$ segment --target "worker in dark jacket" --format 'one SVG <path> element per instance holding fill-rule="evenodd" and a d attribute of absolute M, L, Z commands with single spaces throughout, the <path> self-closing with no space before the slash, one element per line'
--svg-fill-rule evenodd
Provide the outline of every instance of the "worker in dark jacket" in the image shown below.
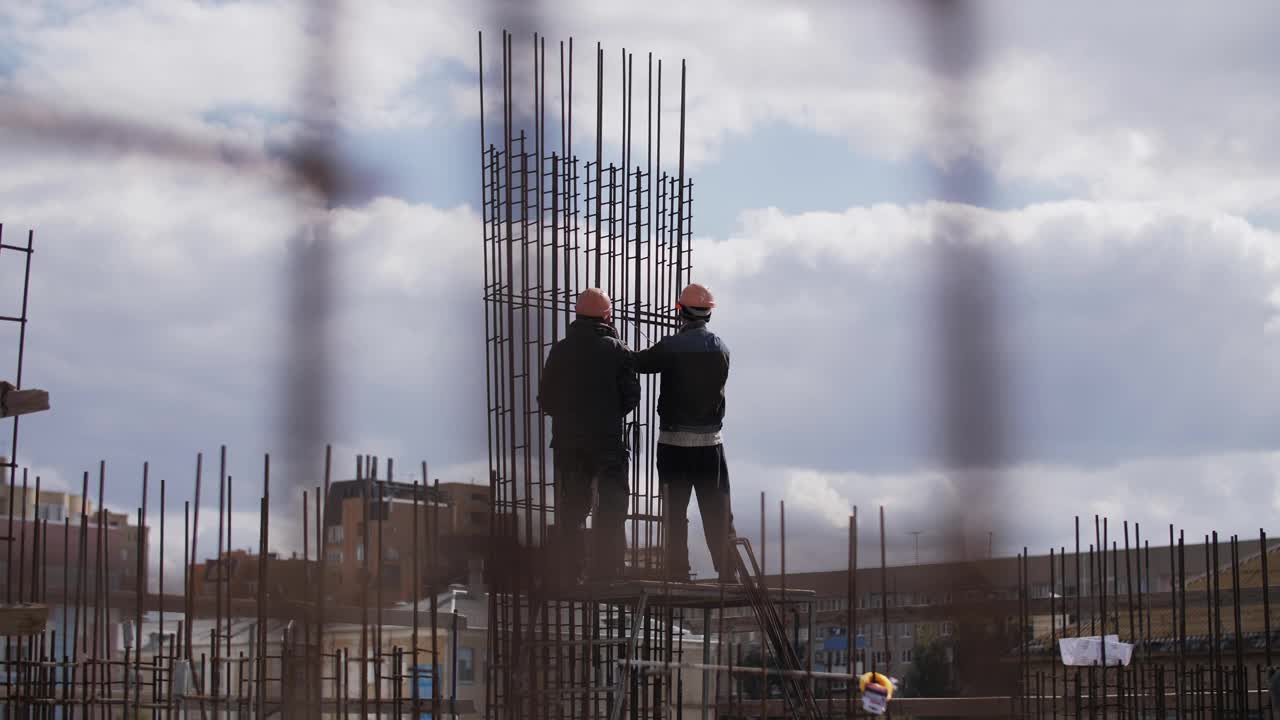
<path fill-rule="evenodd" d="M 627 468 L 629 455 L 625 433 L 625 417 L 639 404 L 640 386 L 629 349 L 619 340 L 611 322 L 611 301 L 602 290 L 594 288 L 583 291 L 576 302 L 577 319 L 569 325 L 565 338 L 555 343 L 547 356 L 541 379 L 538 398 L 542 411 L 551 416 L 559 538 L 564 544 L 570 577 L 577 578 L 582 572 L 585 546 L 581 529 L 591 508 L 593 483 L 598 502 L 588 574 L 597 580 L 615 577 L 621 573 L 625 550 L 625 519 L 629 495 Z"/>
<path fill-rule="evenodd" d="M 689 576 L 687 513 L 692 492 L 696 492 L 706 540 L 720 580 L 733 581 L 735 564 L 727 561 L 729 549 L 726 543 L 733 532 L 728 471 L 720 434 L 725 411 L 724 390 L 730 363 L 729 349 L 707 326 L 715 302 L 711 291 L 699 284 L 692 284 L 682 290 L 677 307 L 683 324 L 679 331 L 636 355 L 635 366 L 639 373 L 661 373 L 658 409 L 660 420 L 656 462 L 665 495 L 666 571 L 671 579 L 687 580 Z"/>

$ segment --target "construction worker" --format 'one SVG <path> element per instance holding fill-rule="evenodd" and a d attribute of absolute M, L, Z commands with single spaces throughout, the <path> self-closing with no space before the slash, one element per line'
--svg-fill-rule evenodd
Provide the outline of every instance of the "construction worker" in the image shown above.
<path fill-rule="evenodd" d="M 729 349 L 707 326 L 716 303 L 713 296 L 705 286 L 693 283 L 682 290 L 677 307 L 682 324 L 679 331 L 636 355 L 635 366 L 639 373 L 661 373 L 658 409 L 660 420 L 656 462 L 665 498 L 666 575 L 673 580 L 689 580 L 687 511 L 692 492 L 696 492 L 707 544 L 720 581 L 731 582 L 734 578 L 734 562 L 728 562 L 728 540 L 733 532 L 729 477 L 721 436 L 725 407 L 724 390 L 730 363 Z"/>
<path fill-rule="evenodd" d="M 565 566 L 569 579 L 579 579 L 584 569 L 594 579 L 609 579 L 621 574 L 625 550 L 625 519 L 628 502 L 627 449 L 624 418 L 639 404 L 640 384 L 632 362 L 632 353 L 619 339 L 611 321 L 611 300 L 601 289 L 591 287 L 580 294 L 576 304 L 577 319 L 569 325 L 565 338 L 555 343 L 547 356 L 541 379 L 538 398 L 542 411 L 551 416 L 555 470 L 558 540 L 564 544 Z M 584 568 L 583 524 L 591 508 L 593 482 L 598 504 L 593 526 L 590 567 Z"/>

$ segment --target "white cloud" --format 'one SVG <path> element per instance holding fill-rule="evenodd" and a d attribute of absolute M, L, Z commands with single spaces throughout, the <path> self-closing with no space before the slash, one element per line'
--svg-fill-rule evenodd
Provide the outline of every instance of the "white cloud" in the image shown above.
<path fill-rule="evenodd" d="M 278 123 L 299 112 L 309 59 L 311 28 L 308 4 L 294 0 L 256 0 L 210 4 L 193 0 L 140 0 L 87 6 L 52 3 L 10 12 L 6 34 L 18 49 L 16 69 L 0 86 L 9 93 L 190 130 L 207 130 L 209 126 L 264 132 L 260 118 L 264 115 Z M 420 127 L 430 123 L 444 102 L 422 91 L 422 79 L 442 71 L 442 61 L 472 53 L 474 23 L 460 7 L 384 0 L 375 3 L 341 4 L 332 56 L 344 124 L 354 128 Z"/>
<path fill-rule="evenodd" d="M 940 218 L 966 218 L 999 260 L 1010 364 L 1012 476 L 1029 487 L 1079 488 L 1093 476 L 1107 494 L 1058 497 L 1057 507 L 1144 517 L 1144 522 L 1213 522 L 1252 494 L 1269 509 L 1276 496 L 1272 459 L 1259 460 L 1280 421 L 1261 391 L 1278 380 L 1274 297 L 1280 284 L 1275 234 L 1228 214 L 1193 212 L 1158 204 L 1072 201 L 1001 212 L 940 204 L 854 208 L 842 213 L 789 214 L 767 209 L 746 214 L 739 232 L 726 239 L 699 238 L 694 252 L 698 278 L 713 285 L 722 300 L 714 325 L 734 350 L 726 437 L 741 514 L 760 488 L 784 494 L 801 527 L 830 541 L 851 507 L 889 506 L 891 522 L 925 523 L 929 505 L 960 490 L 941 481 L 934 450 L 931 231 Z M 53 471 L 72 477 L 104 455 L 112 467 L 134 467 L 152 459 L 152 474 L 189 489 L 191 457 L 201 444 L 228 442 L 239 461 L 236 477 L 256 477 L 262 452 L 270 450 L 284 249 L 298 216 L 291 201 L 250 182 L 138 160 L 75 164 L 53 155 L 31 171 L 6 174 L 4 194 L 30 210 L 22 219 L 40 228 L 29 352 L 30 381 L 53 390 L 58 413 L 24 424 L 24 447 Z M 386 198 L 333 213 L 338 269 L 339 444 L 396 458 L 406 472 L 426 458 L 444 480 L 484 477 L 483 345 L 478 218 L 470 208 L 445 209 Z M 1054 520 L 1039 494 L 1028 498 L 1027 524 L 1008 533 L 1029 543 Z M 1162 472 L 1178 490 L 1143 499 Z M 114 485 L 112 504 L 134 504 L 128 484 Z M 1215 499 L 1193 507 L 1183 496 Z"/>
<path fill-rule="evenodd" d="M 1073 547 L 1073 517 L 1081 516 L 1082 548 L 1093 543 L 1093 515 L 1110 518 L 1109 537 L 1123 547 L 1123 520 L 1130 523 L 1130 543 L 1137 523 L 1144 539 L 1154 545 L 1167 543 L 1170 523 L 1194 542 L 1213 531 L 1253 538 L 1261 527 L 1273 537 L 1278 529 L 1273 521 L 1280 492 L 1280 452 L 1214 454 L 1191 458 L 1168 457 L 1140 458 L 1104 467 L 1084 468 L 1030 464 L 1007 469 L 999 478 L 1000 505 L 992 527 L 971 529 L 981 540 L 977 553 L 985 556 L 987 531 L 992 529 L 995 554 L 1013 555 L 1025 546 L 1033 553 L 1048 553 L 1050 548 Z M 759 491 L 766 491 L 770 572 L 778 572 L 780 550 L 778 492 L 786 500 L 788 572 L 801 572 L 845 567 L 850 510 L 857 505 L 859 520 L 859 564 L 879 564 L 878 510 L 885 508 L 887 562 L 897 564 L 914 562 L 914 531 L 920 531 L 920 562 L 931 562 L 955 556 L 954 538 L 943 529 L 953 520 L 986 510 L 968 505 L 964 479 L 954 480 L 939 472 L 879 473 L 833 472 L 807 468 L 733 463 L 735 528 L 759 549 Z M 702 545 L 697 509 L 691 509 L 691 555 L 698 569 L 709 573 L 710 561 Z"/>
<path fill-rule="evenodd" d="M 23 423 L 23 455 L 48 459 L 51 467 L 72 477 L 101 458 L 130 468 L 148 458 L 157 472 L 184 478 L 196 450 L 222 441 L 247 457 L 282 448 L 275 426 L 285 355 L 284 305 L 289 242 L 305 214 L 290 194 L 251 177 L 133 157 L 120 158 L 7 148 L 4 157 L 22 168 L 0 178 L 2 204 L 23 210 L 5 228 L 37 227 L 25 382 L 51 391 L 55 412 Z M 333 328 L 337 383 L 329 389 L 337 414 L 336 441 L 369 452 L 443 464 L 472 460 L 484 445 L 483 406 L 472 401 L 483 394 L 483 334 L 479 301 L 478 217 L 469 208 L 442 209 L 385 198 L 333 212 L 337 302 Z M 118 484 L 120 502 L 133 503 L 132 490 Z"/>
<path fill-rule="evenodd" d="M 1135 11 L 1066 12 L 1044 2 L 990 18 L 988 53 L 972 88 L 978 116 L 959 108 L 933 118 L 943 91 L 926 67 L 917 19 L 893 6 L 790 6 L 712 2 L 663 7 L 595 3 L 549 7 L 545 26 L 577 36 L 577 127 L 592 125 L 592 40 L 602 39 L 611 78 L 621 46 L 665 57 L 663 130 L 670 153 L 678 57 L 690 59 L 690 165 L 714 163 L 721 143 L 777 121 L 847 140 L 856 151 L 898 162 L 924 155 L 945 166 L 975 147 L 1000 180 L 1053 186 L 1080 199 L 999 212 L 943 204 L 859 206 L 840 213 L 745 212 L 736 234 L 698 240 L 694 268 L 723 298 L 715 323 L 735 352 L 729 399 L 729 453 L 741 499 L 764 486 L 785 495 L 815 532 L 836 530 L 850 505 L 891 507 L 891 522 L 924 524 L 931 497 L 958 489 L 942 481 L 935 458 L 934 231 L 938 220 L 962 219 L 978 230 L 1007 282 L 999 288 L 1009 356 L 1011 475 L 1031 489 L 1050 484 L 1073 496 L 1018 489 L 1028 524 L 1010 530 L 1034 543 L 1060 507 L 1203 524 L 1236 515 L 1244 497 L 1273 512 L 1280 503 L 1270 446 L 1280 420 L 1265 391 L 1277 383 L 1278 237 L 1243 218 L 1280 200 L 1270 55 L 1254 54 L 1270 23 L 1259 4 L 1181 13 L 1130 57 L 1128 44 L 1084 43 L 1095 32 L 1127 38 L 1150 19 Z M 30 384 L 50 386 L 58 413 L 24 423 L 24 447 L 66 478 L 104 455 L 131 468 L 150 452 L 156 472 L 186 478 L 197 442 L 227 442 L 247 459 L 267 450 L 279 371 L 284 260 L 300 216 L 295 198 L 266 182 L 144 159 L 10 145 L 0 183 L 0 220 L 39 228 L 27 370 Z M 333 212 L 338 274 L 339 439 L 344 446 L 430 462 L 460 477 L 483 467 L 483 339 L 477 211 L 380 198 Z M 99 6 L 6 6 L 0 36 L 15 41 L 17 62 L 0 89 L 253 144 L 289 137 L 303 77 L 304 17 L 295 2 L 140 2 Z M 348 130 L 414 127 L 474 112 L 475 87 L 450 73 L 474 69 L 474 28 L 528 9 L 516 4 L 485 18 L 463 5 L 381 2 L 347 8 L 340 62 Z M 605 132 L 617 138 L 618 97 L 606 97 Z M 1156 478 L 1176 478 L 1176 490 L 1160 490 Z"/>
<path fill-rule="evenodd" d="M 913 467 L 933 457 L 939 348 L 933 337 L 936 262 L 931 231 L 940 220 L 964 218 L 992 254 L 1001 280 L 996 292 L 1008 369 L 1010 425 L 1005 429 L 1017 459 L 1078 463 L 1113 462 L 1133 455 L 1260 449 L 1279 420 L 1256 390 L 1276 382 L 1275 308 L 1269 299 L 1280 284 L 1276 234 L 1235 217 L 1146 204 L 1102 204 L 1074 201 L 1001 212 L 938 204 L 857 208 L 841 213 L 785 214 L 772 209 L 747 214 L 738 234 L 726 240 L 702 239 L 695 246 L 695 276 L 716 288 L 721 300 L 716 326 L 736 354 L 729 392 L 729 428 L 757 458 L 788 466 L 852 467 L 865 470 Z M 769 408 L 743 418 L 740 408 Z"/>
<path fill-rule="evenodd" d="M 664 162 L 673 169 L 680 58 L 689 60 L 689 163 L 692 172 L 716 160 L 723 142 L 777 122 L 844 139 L 860 153 L 895 162 L 924 156 L 945 167 L 974 152 L 1004 182 L 1034 184 L 1105 201 L 1158 199 L 1238 213 L 1277 207 L 1280 185 L 1273 170 L 1280 152 L 1270 130 L 1280 118 L 1267 42 L 1278 21 L 1267 4 L 1244 3 L 1165 14 L 1156 25 L 1146 12 L 1106 7 L 1065 14 L 1050 3 L 1030 3 L 996 14 L 979 7 L 980 56 L 966 106 L 955 106 L 946 84 L 929 67 L 923 16 L 908 5 L 797 4 L 708 2 L 689 4 L 563 3 L 538 7 L 503 2 L 488 11 L 464 3 L 383 1 L 344 6 L 334 55 L 344 123 L 355 131 L 424 126 L 442 118 L 475 117 L 476 29 L 488 30 L 488 70 L 498 69 L 497 29 L 516 30 L 517 107 L 527 110 L 532 31 L 548 32 L 554 117 L 559 38 L 575 35 L 576 126 L 583 134 L 594 130 L 594 42 L 606 47 L 605 135 L 612 142 L 621 134 L 618 51 L 639 51 L 637 85 L 643 87 L 647 51 L 664 60 Z M 158 122 L 162 125 L 256 141 L 278 137 L 299 110 L 307 55 L 306 8 L 296 0 L 267 0 L 209 4 L 186 0 L 142 0 L 89 7 L 54 4 L 10 10 L 7 20 L 18 63 L 0 87 L 6 91 Z M 642 135 L 647 109 L 639 95 L 635 134 Z"/>
<path fill-rule="evenodd" d="M 666 58 L 663 124 L 669 139 L 677 122 L 678 58 L 689 60 L 689 163 L 695 169 L 716 160 L 722 141 L 777 122 L 845 139 L 856 151 L 893 162 L 924 155 L 943 167 L 973 153 L 1004 182 L 1036 184 L 1101 200 L 1166 200 L 1236 212 L 1276 206 L 1280 191 L 1273 169 L 1280 156 L 1270 129 L 1280 117 L 1280 103 L 1271 91 L 1276 69 L 1267 52 L 1269 32 L 1280 22 L 1267 4 L 1247 3 L 1162 14 L 1156 23 L 1146 10 L 1101 7 L 1067 13 L 1049 3 L 1027 3 L 995 13 L 978 4 L 979 56 L 965 106 L 957 106 L 948 86 L 929 66 L 924 18 L 908 4 L 799 4 L 707 2 L 676 7 L 601 3 L 563 3 L 547 9 L 542 25 L 578 35 L 577 76 L 594 81 L 594 40 L 605 43 L 607 79 L 618 74 L 618 47 Z M 580 79 L 575 115 L 578 128 L 594 127 L 594 88 Z M 620 101 L 612 84 L 606 90 L 604 126 L 608 140 L 620 137 Z M 508 10 L 498 16 L 512 24 L 533 23 L 527 12 Z M 674 167 L 673 145 L 667 143 L 666 166 Z M 636 123 L 644 128 L 642 93 Z"/>

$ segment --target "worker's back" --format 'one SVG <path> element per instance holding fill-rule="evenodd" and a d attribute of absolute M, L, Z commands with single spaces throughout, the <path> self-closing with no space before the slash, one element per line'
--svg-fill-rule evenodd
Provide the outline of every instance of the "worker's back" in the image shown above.
<path fill-rule="evenodd" d="M 632 367 L 630 351 L 617 338 L 611 326 L 599 320 L 580 317 L 569 326 L 566 337 L 553 345 L 545 364 L 539 390 L 539 401 L 543 411 L 552 416 L 552 448 L 562 449 L 619 450 L 625 447 L 624 418 L 639 402 L 639 382 Z"/>
<path fill-rule="evenodd" d="M 722 340 L 708 329 L 705 321 L 690 321 L 676 334 L 665 338 L 651 348 L 636 355 L 635 366 L 639 372 L 661 372 L 661 392 L 658 404 L 661 430 L 681 432 L 715 432 L 721 429 L 725 413 L 725 398 L 724 389 L 729 369 L 729 350 Z"/>

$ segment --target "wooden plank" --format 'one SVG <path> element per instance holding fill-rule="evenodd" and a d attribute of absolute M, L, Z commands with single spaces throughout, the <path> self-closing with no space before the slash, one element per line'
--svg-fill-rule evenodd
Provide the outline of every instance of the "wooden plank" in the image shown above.
<path fill-rule="evenodd" d="M 894 698 L 888 704 L 893 717 L 902 718 L 926 717 L 969 718 L 1014 718 L 1012 698 L 1005 696 L 991 697 L 927 698 Z M 728 702 L 721 700 L 717 705 L 717 717 L 731 718 L 746 717 L 758 718 L 762 701 L 758 699 L 744 699 L 735 705 L 739 713 L 732 713 Z M 784 718 L 791 717 L 783 700 L 779 699 L 767 700 L 767 718 Z M 842 696 L 838 701 L 842 718 L 845 700 Z M 859 705 L 858 716 L 865 716 Z M 825 706 L 825 700 L 818 700 L 820 706 Z"/>
<path fill-rule="evenodd" d="M 13 385 L 7 382 L 0 381 L 0 417 L 9 417 L 50 410 L 49 395 L 46 390 L 36 389 L 16 390 Z"/>
<path fill-rule="evenodd" d="M 907 606 L 891 606 L 887 612 L 889 622 L 907 622 L 983 620 L 1004 617 L 1015 617 L 1021 612 L 1021 601 L 1017 599 L 994 599 L 982 601 L 967 601 Z M 1076 606 L 1076 598 L 1033 598 L 1026 601 L 1031 615 L 1049 615 L 1052 608 L 1062 614 L 1064 606 L 1074 614 Z M 1175 600 L 1174 593 L 1166 591 L 1142 594 L 1143 605 L 1154 610 L 1173 608 Z M 1264 589 L 1260 587 L 1242 587 L 1239 592 L 1241 605 L 1261 605 Z M 1188 608 L 1204 607 L 1213 596 L 1206 590 L 1186 590 L 1185 594 Z M 847 609 L 818 611 L 817 620 L 821 623 L 844 622 L 847 618 Z M 1087 621 L 1089 613 L 1097 612 L 1100 605 L 1099 597 L 1080 597 L 1079 605 Z M 1125 599 L 1107 596 L 1108 611 L 1126 610 L 1128 606 Z M 1234 592 L 1231 588 L 1222 588 L 1218 596 L 1223 606 L 1232 604 Z M 1272 586 L 1266 590 L 1272 598 L 1280 596 L 1280 586 Z M 878 621 L 882 610 L 877 606 L 874 611 Z"/>
<path fill-rule="evenodd" d="M 92 707 L 130 706 L 148 710 L 166 709 L 203 710 L 208 707 L 225 707 L 229 696 L 213 696 L 187 695 L 173 698 L 167 703 L 163 701 L 157 702 L 146 699 L 139 701 L 125 698 L 123 694 L 114 696 L 95 693 L 87 697 L 76 691 L 54 697 L 31 695 L 16 687 L 0 687 L 0 699 L 43 707 L 74 707 L 86 702 Z M 397 700 L 390 698 L 378 699 L 370 698 L 363 702 L 371 708 L 388 713 L 398 706 L 403 712 L 433 713 L 432 701 L 426 698 L 418 700 L 416 706 L 411 698 Z M 440 703 L 441 715 L 452 711 L 461 716 L 479 714 L 474 701 L 461 699 L 454 701 L 442 699 Z M 340 698 L 327 697 L 321 700 L 321 711 L 334 712 L 360 702 L 350 697 Z M 273 696 L 267 700 L 267 717 L 277 715 L 281 708 L 278 698 Z M 231 695 L 233 701 L 247 699 L 240 695 Z"/>
<path fill-rule="evenodd" d="M 0 605 L 0 636 L 20 636 L 37 634 L 45 629 L 49 615 L 49 608 L 45 605 L 29 604 L 19 605 Z"/>
<path fill-rule="evenodd" d="M 974 697 L 895 698 L 889 701 L 889 710 L 895 718 L 939 717 L 952 718 L 1017 718 L 1017 706 L 1023 699 L 1015 696 L 978 696 Z M 1038 698 L 1032 694 L 1025 699 L 1034 707 L 1040 707 L 1047 711 L 1069 716 L 1079 708 L 1086 716 L 1090 711 L 1089 699 L 1084 697 L 1044 695 Z M 762 701 L 757 698 L 743 698 L 732 704 L 723 699 L 716 702 L 717 717 L 729 719 L 744 718 L 758 719 Z M 768 699 L 766 708 L 768 718 L 790 718 L 784 699 Z M 1118 707 L 1122 696 L 1110 691 L 1105 697 L 1097 696 L 1095 708 Z M 1248 701 L 1251 707 L 1265 700 L 1266 689 L 1249 688 Z M 1178 698 L 1173 692 L 1166 692 L 1162 698 L 1165 709 L 1176 708 Z M 837 717 L 843 717 L 845 697 L 841 695 L 831 703 L 839 708 Z M 1146 695 L 1148 706 L 1159 705 L 1161 697 L 1153 699 L 1149 691 Z M 855 700 L 859 717 L 868 717 L 860 709 L 860 701 Z M 819 705 L 825 707 L 826 699 L 819 699 Z"/>

